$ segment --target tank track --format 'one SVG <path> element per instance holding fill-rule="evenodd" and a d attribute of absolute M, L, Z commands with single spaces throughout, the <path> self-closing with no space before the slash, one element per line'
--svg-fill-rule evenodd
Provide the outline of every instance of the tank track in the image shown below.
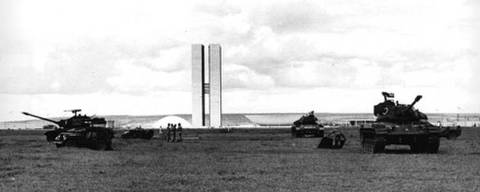
<path fill-rule="evenodd" d="M 412 143 L 409 144 L 412 153 L 438 153 L 440 142 L 440 138 L 436 135 L 423 135 L 421 136 L 417 136 Z M 377 135 L 373 137 L 367 137 L 363 138 L 361 142 L 362 146 L 362 151 L 365 153 L 381 153 L 385 152 L 386 140 L 384 136 Z"/>
<path fill-rule="evenodd" d="M 439 148 L 440 143 L 440 139 L 439 137 L 435 135 L 430 135 L 432 136 L 420 136 L 416 138 L 416 142 L 410 144 L 411 152 L 416 153 L 437 153 Z"/>

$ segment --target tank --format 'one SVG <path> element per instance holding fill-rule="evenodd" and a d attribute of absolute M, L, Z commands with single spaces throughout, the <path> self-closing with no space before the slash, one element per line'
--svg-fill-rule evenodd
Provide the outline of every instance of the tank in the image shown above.
<path fill-rule="evenodd" d="M 298 120 L 294 121 L 292 126 L 291 127 L 291 133 L 293 137 L 298 137 L 296 138 L 308 136 L 319 137 L 323 137 L 324 133 L 324 130 L 322 125 L 318 123 L 318 119 L 314 116 L 314 111 L 312 111 L 308 113 L 299 118 Z"/>
<path fill-rule="evenodd" d="M 294 122 L 291 128 L 291 132 L 292 136 L 297 138 L 306 136 L 321 137 L 320 142 L 317 147 L 320 148 L 327 148 L 338 149 L 342 148 L 346 141 L 346 138 L 343 133 L 336 129 L 325 130 L 324 126 L 318 122 L 318 118 L 314 114 L 314 110 L 304 115 Z"/>
<path fill-rule="evenodd" d="M 90 117 L 86 115 L 79 114 L 80 109 L 75 109 L 73 110 L 67 110 L 74 114 L 73 116 L 67 119 L 63 119 L 58 121 L 31 114 L 26 112 L 21 112 L 25 115 L 33 117 L 56 124 L 59 127 L 50 131 L 45 132 L 45 134 L 47 141 L 56 144 L 57 147 L 71 146 L 82 147 L 86 147 L 99 150 L 112 150 L 112 139 L 114 134 L 112 129 L 106 127 L 107 123 L 104 118 L 94 117 Z"/>
<path fill-rule="evenodd" d="M 360 126 L 360 137 L 363 151 L 369 153 L 379 153 L 384 152 L 385 146 L 393 144 L 410 146 L 411 151 L 415 153 L 437 153 L 440 145 L 440 138 L 445 137 L 449 139 L 453 139 L 461 135 L 461 127 L 451 127 L 435 126 L 428 121 L 427 115 L 414 108 L 414 105 L 422 99 L 422 95 L 418 95 L 411 104 L 401 104 L 393 100 L 395 94 L 391 93 L 383 92 L 384 101 L 374 106 L 373 114 L 376 118 L 374 123 Z"/>
<path fill-rule="evenodd" d="M 138 138 L 143 139 L 151 139 L 154 135 L 154 130 L 150 129 L 144 129 L 140 127 L 137 127 L 137 128 L 126 131 L 121 135 L 121 138 L 126 139 Z"/>

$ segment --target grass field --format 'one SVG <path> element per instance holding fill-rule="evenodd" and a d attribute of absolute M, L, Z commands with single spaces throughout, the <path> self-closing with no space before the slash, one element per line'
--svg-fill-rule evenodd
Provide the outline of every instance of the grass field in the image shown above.
<path fill-rule="evenodd" d="M 114 138 L 114 151 L 97 151 L 80 148 L 58 148 L 46 142 L 41 131 L 0 131 L 0 191 L 164 191 L 480 191 L 480 129 L 464 128 L 462 136 L 455 140 L 442 139 L 439 154 L 409 154 L 408 148 L 394 147 L 385 154 L 361 154 L 357 130 L 345 130 L 348 140 L 344 148 L 340 150 L 316 149 L 319 138 L 292 139 L 286 130 L 235 130 L 231 133 L 222 133 L 218 131 L 186 131 L 186 136 L 198 136 L 200 139 L 186 141 L 182 143 L 167 143 L 160 139 L 144 140 L 125 140 Z"/>

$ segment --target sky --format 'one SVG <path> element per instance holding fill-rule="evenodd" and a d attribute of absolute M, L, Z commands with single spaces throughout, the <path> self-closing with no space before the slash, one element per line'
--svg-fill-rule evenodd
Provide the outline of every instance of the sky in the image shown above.
<path fill-rule="evenodd" d="M 404 0 L 400 1 L 386 0 L 300 0 L 238 1 L 216 0 L 205 1 L 85 0 L 80 1 L 64 0 L 0 0 L 0 121 L 25 119 L 21 111 L 48 116 L 66 116 L 65 109 L 82 108 L 87 114 L 108 115 L 145 115 L 191 113 L 191 43 L 221 43 L 223 54 L 223 112 L 229 113 L 306 112 L 312 110 L 319 112 L 371 113 L 375 104 L 382 101 L 381 91 L 394 92 L 401 103 L 410 103 L 418 93 L 425 97 L 416 105 L 422 111 L 430 113 L 480 113 L 480 2 L 473 0 Z"/>

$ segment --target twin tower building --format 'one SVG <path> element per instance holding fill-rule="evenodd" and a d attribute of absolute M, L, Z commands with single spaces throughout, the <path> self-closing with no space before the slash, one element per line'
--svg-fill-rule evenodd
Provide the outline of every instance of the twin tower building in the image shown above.
<path fill-rule="evenodd" d="M 192 47 L 192 128 L 209 127 L 222 127 L 222 70 L 221 66 L 222 64 L 222 55 L 221 46 L 218 44 L 208 44 L 208 58 L 205 57 L 205 47 L 201 44 L 193 44 Z M 209 96 L 209 120 L 207 124 L 205 114 L 206 105 L 205 107 L 207 93 Z M 205 65 L 205 61 L 208 61 L 208 65 Z M 208 79 L 205 78 L 208 73 Z"/>

